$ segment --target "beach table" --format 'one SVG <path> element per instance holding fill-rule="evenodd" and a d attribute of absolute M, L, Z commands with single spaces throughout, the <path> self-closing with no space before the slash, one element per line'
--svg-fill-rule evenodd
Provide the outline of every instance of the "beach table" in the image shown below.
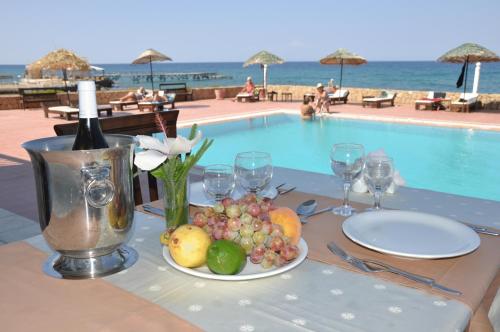
<path fill-rule="evenodd" d="M 129 269 L 98 280 L 62 281 L 45 276 L 40 267 L 50 252 L 41 236 L 0 247 L 0 293 L 3 306 L 0 316 L 3 331 L 29 330 L 36 326 L 37 331 L 69 330 L 94 331 L 200 331 L 438 331 L 490 331 L 490 321 L 500 327 L 500 296 L 494 297 L 500 281 L 497 274 L 495 287 L 489 285 L 498 272 L 499 258 L 493 250 L 498 249 L 499 238 L 481 236 L 482 242 L 480 249 L 469 255 L 456 259 L 425 262 L 428 274 L 446 270 L 444 277 L 449 286 L 463 285 L 464 298 L 452 297 L 392 276 L 360 273 L 325 251 L 324 241 L 333 239 L 348 251 L 378 259 L 384 255 L 348 243 L 340 229 L 343 218 L 326 214 L 313 217 L 303 229 L 303 238 L 309 243 L 309 256 L 300 266 L 281 275 L 250 281 L 232 282 L 203 279 L 179 272 L 167 264 L 162 256 L 159 234 L 164 230 L 164 220 L 158 216 L 137 211 L 135 217 L 135 231 L 129 243 L 140 255 L 138 262 Z M 386 206 L 404 208 L 406 203 L 421 209 L 430 203 L 443 204 L 435 209 L 451 211 L 466 221 L 480 207 L 483 214 L 480 221 L 488 226 L 496 226 L 494 213 L 500 203 L 466 198 L 400 187 L 401 192 L 385 202 Z M 321 207 L 340 202 L 326 195 L 339 182 L 326 175 L 316 174 L 276 168 L 275 184 L 284 181 L 297 184 L 299 190 L 279 197 L 277 205 L 293 206 L 306 197 L 316 199 Z M 417 269 L 422 262 L 407 260 L 399 260 L 407 268 Z M 493 301 L 489 314 L 482 305 L 486 297 Z M 352 197 L 358 201 L 369 200 L 371 196 L 356 194 Z M 407 200 L 421 194 L 422 204 Z M 358 208 L 367 207 L 362 203 L 355 203 Z M 469 278 L 472 272 L 476 273 L 475 278 Z M 467 206 L 461 206 L 459 202 L 467 202 Z"/>

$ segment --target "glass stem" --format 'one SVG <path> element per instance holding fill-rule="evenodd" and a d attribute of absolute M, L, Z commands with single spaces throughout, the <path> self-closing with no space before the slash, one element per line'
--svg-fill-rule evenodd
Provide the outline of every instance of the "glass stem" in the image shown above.
<path fill-rule="evenodd" d="M 372 207 L 376 210 L 380 210 L 381 209 L 380 202 L 382 194 L 380 190 L 375 190 L 374 193 L 374 207 Z"/>
<path fill-rule="evenodd" d="M 344 207 L 350 206 L 349 198 L 349 194 L 351 185 L 351 182 L 344 182 L 344 195 L 343 206 L 346 206 Z"/>

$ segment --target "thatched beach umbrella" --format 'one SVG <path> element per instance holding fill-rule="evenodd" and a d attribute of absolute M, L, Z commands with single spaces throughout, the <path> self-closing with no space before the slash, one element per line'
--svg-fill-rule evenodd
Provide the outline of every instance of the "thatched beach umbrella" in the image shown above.
<path fill-rule="evenodd" d="M 49 53 L 40 59 L 31 64 L 27 68 L 30 73 L 37 73 L 41 76 L 41 70 L 61 70 L 63 74 L 63 78 L 69 106 L 70 101 L 69 94 L 67 84 L 67 70 L 90 71 L 90 65 L 85 59 L 78 56 L 73 52 L 65 49 L 58 49 Z"/>
<path fill-rule="evenodd" d="M 284 63 L 284 60 L 277 56 L 273 54 L 266 51 L 261 51 L 249 58 L 242 66 L 245 67 L 255 64 L 259 64 L 263 66 L 263 78 L 264 90 L 268 91 L 267 90 L 267 69 L 268 65 L 275 64 L 280 64 Z"/>
<path fill-rule="evenodd" d="M 463 82 L 464 88 L 464 98 L 466 91 L 467 84 L 468 66 L 469 62 L 500 62 L 500 57 L 493 52 L 480 45 L 472 43 L 465 43 L 447 52 L 436 60 L 440 62 L 457 63 L 463 63 L 462 71 L 457 82 L 457 88 L 459 88 Z"/>
<path fill-rule="evenodd" d="M 342 87 L 342 83 L 343 69 L 344 64 L 347 65 L 359 65 L 367 63 L 366 59 L 360 56 L 345 49 L 341 48 L 335 52 L 321 59 L 320 62 L 321 64 L 334 65 L 341 65 L 340 74 L 340 86 L 339 91 Z"/>
<path fill-rule="evenodd" d="M 149 63 L 150 65 L 150 70 L 151 84 L 153 92 L 154 93 L 153 75 L 152 62 L 171 61 L 173 60 L 169 57 L 153 49 L 147 49 L 147 50 L 140 54 L 138 58 L 137 58 L 131 63 L 134 64 L 145 64 Z"/>

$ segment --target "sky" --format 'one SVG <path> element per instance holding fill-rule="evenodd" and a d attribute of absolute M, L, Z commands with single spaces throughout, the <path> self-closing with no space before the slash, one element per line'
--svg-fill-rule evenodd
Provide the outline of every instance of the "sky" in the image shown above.
<path fill-rule="evenodd" d="M 500 0 L 494 0 L 409 0 L 301 1 L 263 0 L 243 1 L 215 0 L 211 1 L 125 0 L 118 1 L 104 0 L 25 0 L 3 2 L 0 26 L 2 37 L 0 49 L 0 64 L 28 64 L 57 48 L 67 48 L 86 58 L 90 63 L 129 63 L 148 47 L 169 55 L 175 62 L 207 62 L 244 61 L 256 52 L 265 49 L 282 57 L 288 61 L 316 61 L 342 47 L 366 57 L 369 61 L 420 60 L 434 60 L 447 51 L 465 42 L 476 42 L 500 54 Z"/>

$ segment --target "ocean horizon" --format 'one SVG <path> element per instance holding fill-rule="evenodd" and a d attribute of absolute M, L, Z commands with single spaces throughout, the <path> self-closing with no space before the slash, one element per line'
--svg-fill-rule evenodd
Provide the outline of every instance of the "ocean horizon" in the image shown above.
<path fill-rule="evenodd" d="M 432 61 L 371 61 L 364 65 L 356 66 L 344 66 L 342 85 L 348 87 L 390 89 L 417 91 L 441 91 L 458 92 L 463 91 L 463 87 L 458 89 L 454 86 L 461 70 L 461 64 L 451 64 Z M 243 69 L 243 62 L 168 62 L 166 63 L 153 63 L 153 69 L 155 73 L 155 88 L 158 88 L 159 83 L 186 82 L 189 87 L 210 87 L 243 85 L 247 76 L 252 76 L 256 84 L 262 84 L 262 71 L 259 66 L 254 65 Z M 269 84 L 292 85 L 308 85 L 312 86 L 320 82 L 326 85 L 331 78 L 338 86 L 340 82 L 340 65 L 322 65 L 318 62 L 308 61 L 292 61 L 279 65 L 272 65 L 269 69 Z M 149 74 L 149 65 L 116 64 L 97 64 L 93 65 L 104 68 L 106 74 L 117 78 L 115 88 L 133 88 L 141 86 L 149 87 L 151 83 L 143 76 Z M 500 93 L 500 63 L 481 63 L 481 72 L 479 86 L 479 93 Z M 177 79 L 160 81 L 160 73 L 193 73 L 196 72 L 218 73 L 219 78 L 206 80 L 193 80 Z M 0 75 L 12 75 L 14 80 L 0 80 L 0 83 L 11 83 L 20 79 L 24 73 L 25 65 L 0 65 Z M 467 82 L 467 91 L 471 91 L 474 77 L 475 64 L 471 63 L 469 67 L 469 74 Z M 141 75 L 140 80 L 133 80 L 131 75 Z"/>

